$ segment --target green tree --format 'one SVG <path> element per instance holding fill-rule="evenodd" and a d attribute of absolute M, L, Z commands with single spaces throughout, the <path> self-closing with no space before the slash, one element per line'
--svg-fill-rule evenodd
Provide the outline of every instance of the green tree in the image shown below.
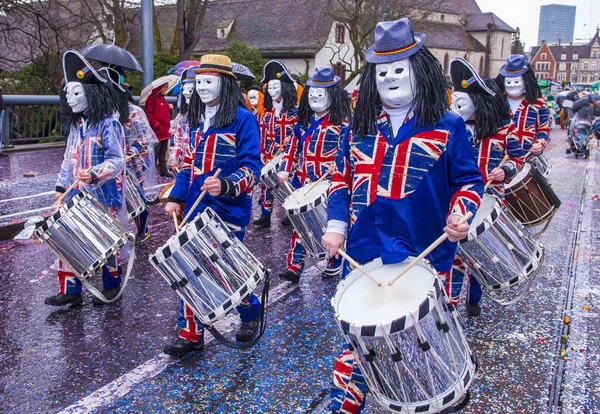
<path fill-rule="evenodd" d="M 524 54 L 524 44 L 520 39 L 520 29 L 518 26 L 515 33 L 513 33 L 512 38 L 511 50 L 511 54 Z"/>
<path fill-rule="evenodd" d="M 261 54 L 258 48 L 253 48 L 239 42 L 234 42 L 225 50 L 225 54 L 230 57 L 233 62 L 246 66 L 254 75 L 257 79 L 256 82 L 245 82 L 243 86 L 248 87 L 254 83 L 258 83 L 262 78 L 263 68 L 267 61 Z"/>

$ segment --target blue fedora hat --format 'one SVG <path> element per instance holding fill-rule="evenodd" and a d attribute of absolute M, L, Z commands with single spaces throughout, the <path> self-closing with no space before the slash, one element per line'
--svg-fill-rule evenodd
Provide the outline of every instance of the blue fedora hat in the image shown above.
<path fill-rule="evenodd" d="M 187 83 L 195 83 L 196 79 L 196 74 L 193 70 L 200 68 L 197 66 L 193 66 L 186 69 L 182 72 L 180 81 L 182 84 Z"/>
<path fill-rule="evenodd" d="M 334 75 L 334 68 L 326 66 L 328 67 L 316 67 L 313 76 L 305 83 L 309 86 L 314 87 L 320 87 L 325 88 L 330 87 L 334 85 L 340 81 L 340 77 Z"/>
<path fill-rule="evenodd" d="M 416 53 L 422 47 L 426 37 L 425 33 L 414 33 L 410 22 L 406 17 L 396 21 L 381 22 L 377 24 L 375 31 L 375 44 L 368 49 L 366 53 L 366 58 L 367 62 L 376 64 L 381 63 L 387 63 L 400 60 L 405 59 Z"/>
<path fill-rule="evenodd" d="M 523 55 L 518 54 L 516 55 L 510 55 L 507 59 L 505 63 L 500 69 L 500 74 L 506 77 L 516 77 L 521 76 L 529 69 L 530 63 Z"/>

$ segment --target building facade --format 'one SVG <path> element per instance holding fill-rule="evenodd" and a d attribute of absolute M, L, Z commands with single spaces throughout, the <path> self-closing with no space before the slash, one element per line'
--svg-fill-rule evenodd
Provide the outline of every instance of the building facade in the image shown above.
<path fill-rule="evenodd" d="M 538 32 L 538 41 L 537 45 L 541 45 L 544 40 L 549 44 L 562 43 L 573 43 L 576 10 L 576 6 L 572 6 L 556 4 L 544 5 L 540 7 L 540 18 Z"/>

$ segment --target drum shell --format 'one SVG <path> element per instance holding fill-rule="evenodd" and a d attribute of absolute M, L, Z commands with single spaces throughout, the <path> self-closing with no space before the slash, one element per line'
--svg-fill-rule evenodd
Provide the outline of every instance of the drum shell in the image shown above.
<path fill-rule="evenodd" d="M 292 224 L 302 241 L 303 245 L 311 257 L 316 258 L 323 258 L 327 257 L 327 251 L 323 246 L 321 240 L 327 229 L 327 202 L 328 198 L 327 191 L 313 202 L 298 207 L 293 209 L 286 209 L 286 212 Z M 314 184 L 310 183 L 298 190 L 304 192 Z M 317 191 L 316 189 L 311 191 Z"/>
<path fill-rule="evenodd" d="M 368 326 L 360 326 L 344 320 L 337 312 L 338 301 L 347 284 L 351 284 L 355 278 L 366 277 L 356 270 L 352 272 L 339 284 L 332 303 L 336 320 L 373 395 L 380 404 L 391 412 L 406 413 L 431 413 L 438 412 L 457 403 L 470 386 L 477 368 L 474 356 L 471 353 L 457 318 L 455 310 L 445 295 L 441 282 L 433 268 L 423 261 L 419 265 L 428 267 L 434 275 L 432 287 L 419 306 L 408 314 L 399 316 L 391 322 Z M 363 266 L 368 272 L 383 265 L 380 258 Z M 448 363 L 444 367 L 432 357 L 433 353 Z M 429 399 L 420 387 L 426 389 L 433 397 Z M 421 343 L 421 335 L 426 339 Z"/>
<path fill-rule="evenodd" d="M 160 192 L 158 196 L 159 200 L 165 207 L 168 202 L 169 202 L 168 199 L 170 195 L 170 193 L 176 182 L 176 180 L 174 180 L 167 184 L 166 184 Z M 183 220 L 183 211 L 185 211 L 186 203 L 179 203 L 181 212 L 179 216 L 179 221 Z"/>
<path fill-rule="evenodd" d="M 551 219 L 561 205 L 561 202 L 549 183 L 536 168 L 531 168 L 520 182 L 512 184 L 509 188 L 505 188 L 505 198 L 507 207 L 511 214 L 526 227 L 537 226 Z"/>
<path fill-rule="evenodd" d="M 292 194 L 288 187 L 281 183 L 278 176 L 279 169 L 281 165 L 281 160 L 284 154 L 280 154 L 277 158 L 275 162 L 270 163 L 268 170 L 266 165 L 261 172 L 261 176 L 260 181 L 270 190 L 273 195 L 279 202 L 283 203 L 288 196 Z"/>
<path fill-rule="evenodd" d="M 147 208 L 144 199 L 142 198 L 134 181 L 134 177 L 130 174 L 126 173 L 124 193 L 125 197 L 127 213 L 129 219 L 133 219 L 138 216 Z"/>
<path fill-rule="evenodd" d="M 212 209 L 208 208 L 176 234 L 171 237 L 163 247 L 159 248 L 149 260 L 161 275 L 193 311 L 195 315 L 206 325 L 212 325 L 242 302 L 245 296 L 251 293 L 265 276 L 266 270 L 251 252 L 241 243 Z"/>
<path fill-rule="evenodd" d="M 546 178 L 547 178 L 550 172 L 551 167 L 549 163 L 546 158 L 542 155 L 540 153 L 535 159 L 532 164 L 536 169 L 540 171 L 541 175 Z"/>
<path fill-rule="evenodd" d="M 118 253 L 131 236 L 127 232 L 118 220 L 108 213 L 102 205 L 88 193 L 81 192 L 76 195 L 43 223 L 35 232 L 37 238 L 41 241 L 80 279 L 88 279 L 106 263 L 108 258 Z"/>

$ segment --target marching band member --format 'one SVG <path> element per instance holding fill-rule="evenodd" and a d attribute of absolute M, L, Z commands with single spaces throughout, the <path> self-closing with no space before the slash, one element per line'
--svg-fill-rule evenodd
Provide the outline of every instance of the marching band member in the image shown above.
<path fill-rule="evenodd" d="M 265 111 L 260 121 L 261 141 L 261 155 L 264 166 L 278 154 L 284 151 L 286 146 L 293 138 L 298 112 L 296 91 L 293 80 L 288 70 L 282 62 L 273 60 L 266 64 L 263 70 L 264 74 L 261 84 L 267 83 L 268 92 L 264 97 L 264 103 Z M 257 226 L 264 228 L 270 227 L 274 196 L 264 185 L 260 185 L 262 189 L 261 200 L 261 217 L 253 222 Z"/>
<path fill-rule="evenodd" d="M 250 109 L 257 119 L 259 123 L 264 113 L 264 94 L 260 86 L 254 85 L 249 90 L 246 95 L 246 103 L 248 108 Z"/>
<path fill-rule="evenodd" d="M 172 133 L 174 140 L 174 145 L 170 153 L 169 160 L 169 166 L 174 171 L 178 171 L 182 164 L 186 149 L 189 143 L 189 137 L 188 114 L 189 108 L 192 103 L 192 99 L 194 105 L 198 105 L 199 98 L 195 92 L 195 74 L 192 67 L 183 71 L 181 75 L 181 89 L 180 104 L 178 108 L 178 113 L 173 123 Z"/>
<path fill-rule="evenodd" d="M 63 66 L 65 77 L 68 103 L 71 111 L 68 115 L 70 129 L 65 152 L 57 182 L 55 195 L 57 200 L 76 180 L 80 180 L 66 197 L 66 203 L 79 191 L 84 190 L 95 198 L 114 215 L 118 216 L 124 205 L 123 185 L 124 173 L 124 135 L 122 126 L 113 116 L 119 109 L 113 98 L 114 94 L 106 79 L 99 75 L 89 63 L 77 51 L 66 51 L 63 57 Z M 59 260 L 58 276 L 59 286 L 58 294 L 46 298 L 45 303 L 52 306 L 77 305 L 82 304 L 81 281 Z M 107 299 L 113 299 L 120 291 L 122 271 L 119 254 L 108 259 L 107 264 L 102 267 L 103 293 Z M 104 304 L 101 300 L 94 296 L 94 304 Z"/>
<path fill-rule="evenodd" d="M 190 141 L 179 173 L 165 209 L 170 215 L 174 212 L 180 214 L 180 203 L 187 202 L 188 210 L 203 190 L 208 192 L 191 216 L 190 220 L 210 206 L 230 228 L 239 239 L 243 239 L 251 214 L 251 190 L 261 173 L 259 126 L 254 116 L 245 107 L 242 94 L 231 68 L 231 59 L 222 55 L 204 55 L 198 68 L 194 69 L 196 76 L 196 89 L 200 100 L 199 105 L 190 107 L 188 114 L 190 133 Z M 166 346 L 164 352 L 170 355 L 181 356 L 191 351 L 201 350 L 204 346 L 203 327 L 190 308 L 181 301 L 178 321 L 182 331 L 175 342 Z M 236 334 L 237 341 L 249 341 L 257 334 L 260 303 L 255 294 L 249 294 L 237 309 L 243 322 Z M 211 177 L 217 168 L 223 169 L 219 178 Z"/>
<path fill-rule="evenodd" d="M 282 183 L 288 180 L 294 164 L 298 164 L 293 182 L 297 188 L 318 180 L 322 176 L 328 173 L 329 168 L 335 164 L 335 158 L 339 144 L 340 135 L 348 127 L 348 120 L 351 115 L 348 97 L 332 67 L 317 67 L 312 78 L 308 80 L 299 106 L 298 121 L 294 129 L 294 136 L 287 145 L 286 151 L 279 174 L 279 178 Z M 291 247 L 287 255 L 287 270 L 281 274 L 282 278 L 293 283 L 298 283 L 304 268 L 306 251 L 300 240 L 298 233 L 294 230 L 292 236 Z M 341 274 L 341 258 L 330 257 L 327 268 L 323 273 L 324 277 L 332 277 Z"/>
<path fill-rule="evenodd" d="M 453 85 L 453 110 L 464 119 L 467 127 L 467 135 L 471 144 L 474 157 L 485 182 L 492 181 L 488 191 L 504 200 L 504 183 L 509 182 L 522 167 L 525 152 L 517 135 L 510 111 L 505 102 L 502 94 L 494 80 L 480 77 L 476 70 L 463 58 L 456 58 L 451 61 L 450 72 Z M 452 267 L 452 285 L 447 287 L 453 306 L 457 304 L 467 267 L 463 258 L 458 253 Z M 482 291 L 476 279 L 472 277 L 470 281 L 470 288 L 467 303 L 467 310 L 473 317 L 481 314 L 480 304 Z M 504 165 L 499 165 L 506 154 L 510 157 Z"/>
<path fill-rule="evenodd" d="M 144 186 L 149 184 L 146 180 L 147 176 L 151 183 L 156 183 L 156 174 L 153 145 L 159 141 L 150 126 L 144 111 L 129 101 L 130 94 L 122 83 L 119 73 L 113 69 L 105 67 L 98 71 L 111 82 L 115 93 L 115 100 L 119 106 L 119 118 L 124 130 L 127 173 L 133 177 L 138 192 L 143 201 L 147 204 L 147 200 L 145 195 Z M 147 206 L 135 219 L 137 230 L 135 241 L 142 242 L 150 237 L 147 224 L 149 215 Z"/>
<path fill-rule="evenodd" d="M 523 148 L 526 152 L 530 151 L 534 155 L 541 155 L 548 142 L 550 130 L 549 117 L 549 111 L 541 97 L 541 95 L 534 72 L 530 64 L 523 55 L 512 55 L 507 58 L 506 63 L 501 67 L 500 72 L 496 79 L 497 84 L 507 98 L 507 104 L 510 108 L 513 115 L 513 121 Z"/>
<path fill-rule="evenodd" d="M 448 110 L 447 89 L 441 65 L 424 45 L 425 34 L 414 33 L 408 19 L 404 18 L 397 21 L 378 23 L 375 32 L 375 43 L 366 53 L 367 64 L 363 75 L 352 127 L 341 141 L 328 202 L 328 229 L 322 240 L 332 256 L 346 244 L 346 252 L 359 263 L 365 263 L 380 257 L 384 264 L 397 263 L 422 252 L 445 231 L 449 237 L 427 257 L 443 278 L 449 278 L 457 242 L 468 235 L 469 225 L 457 223 L 468 212 L 476 213 L 483 190 L 483 182 L 472 154 L 463 119 Z M 334 413 L 358 413 L 364 408 L 367 386 L 351 352 L 346 350 L 336 359 L 330 409 Z M 345 265 L 344 274 L 350 270 Z"/>

